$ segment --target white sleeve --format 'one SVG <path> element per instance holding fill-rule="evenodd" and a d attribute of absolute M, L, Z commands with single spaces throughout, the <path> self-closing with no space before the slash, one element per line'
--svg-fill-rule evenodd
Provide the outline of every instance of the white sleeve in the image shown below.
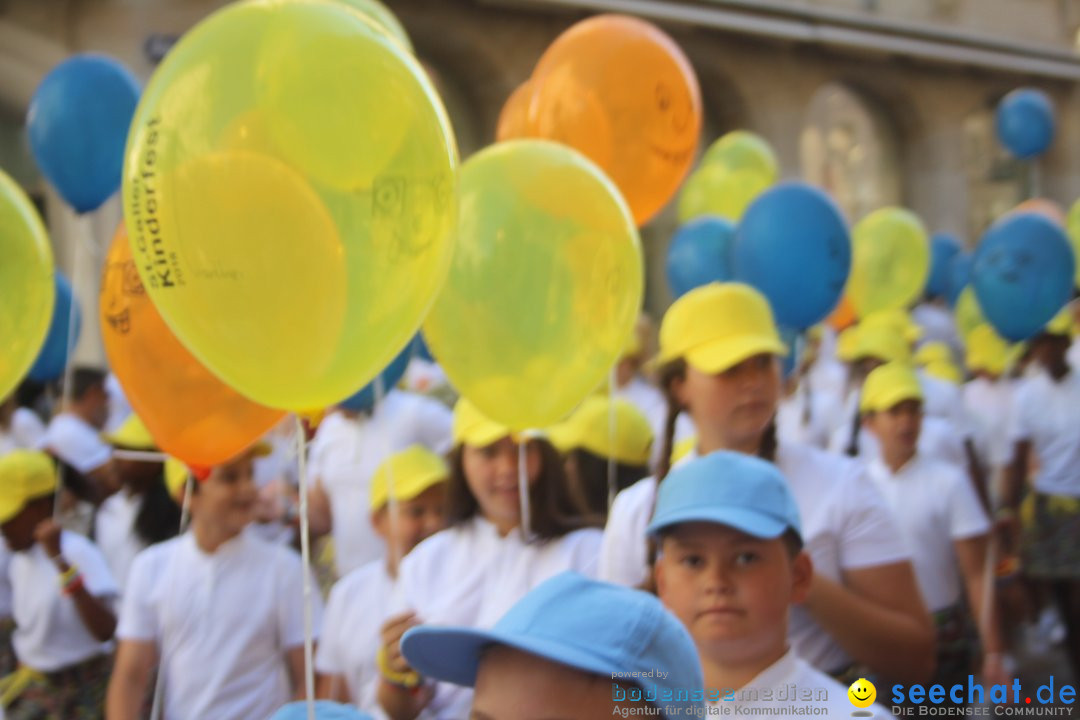
<path fill-rule="evenodd" d="M 598 571 L 601 580 L 632 587 L 639 586 L 648 576 L 647 542 L 645 533 L 648 523 L 648 515 L 651 511 L 653 492 L 645 492 L 638 485 L 645 482 L 652 486 L 654 481 L 647 478 L 620 492 L 612 505 L 601 543 Z"/>
<path fill-rule="evenodd" d="M 946 481 L 945 490 L 949 499 L 948 504 L 950 538 L 954 540 L 962 540 L 986 534 L 990 531 L 990 520 L 969 479 L 965 474 L 958 472 L 951 472 L 951 467 L 948 476 L 942 479 Z"/>
<path fill-rule="evenodd" d="M 291 551 L 284 548 L 278 548 L 283 556 L 278 576 L 280 610 L 279 615 L 279 635 L 283 649 L 291 649 L 303 645 L 305 638 L 305 617 L 303 568 L 299 558 Z M 312 629 L 313 638 L 317 640 L 322 622 L 322 600 L 315 577 L 311 577 Z"/>
<path fill-rule="evenodd" d="M 596 578 L 598 573 L 598 561 L 603 535 L 601 531 L 594 529 L 582 529 L 574 532 L 567 536 L 569 543 L 569 561 L 567 569 L 574 571 L 591 578 Z"/>
<path fill-rule="evenodd" d="M 344 592 L 345 588 L 340 581 L 331 590 L 324 613 L 314 662 L 316 672 L 328 675 L 341 674 L 345 672 L 341 646 L 345 630 L 342 626 L 346 600 Z"/>
<path fill-rule="evenodd" d="M 18 446 L 22 448 L 37 449 L 43 446 L 45 442 L 46 427 L 37 414 L 27 408 L 20 407 L 15 410 L 12 419 L 12 433 Z"/>
<path fill-rule="evenodd" d="M 163 559 L 154 547 L 137 554 L 129 572 L 118 620 L 116 635 L 117 639 L 156 642 L 159 634 L 159 621 L 156 610 L 151 599 L 156 595 L 154 588 L 159 578 L 159 573 Z"/>
<path fill-rule="evenodd" d="M 100 598 L 119 596 L 119 589 L 104 557 L 99 549 L 89 540 L 81 536 L 65 532 L 62 535 L 62 551 L 68 561 L 77 568 L 90 595 Z"/>
<path fill-rule="evenodd" d="M 839 518 L 840 566 L 845 569 L 857 569 L 911 560 L 911 554 L 905 544 L 894 515 L 861 464 L 853 463 L 856 470 L 854 474 L 847 477 L 845 485 L 836 495 L 843 515 Z"/>
<path fill-rule="evenodd" d="M 1016 391 L 1011 405 L 1010 419 L 1008 431 L 1008 440 L 1012 443 L 1031 440 L 1033 435 L 1030 419 L 1027 412 L 1031 403 L 1030 399 L 1029 384 L 1023 383 Z"/>
<path fill-rule="evenodd" d="M 415 441 L 432 451 L 440 455 L 446 454 L 452 447 L 452 412 L 440 402 L 430 398 L 419 396 L 419 402 L 412 429 L 414 433 Z"/>
<path fill-rule="evenodd" d="M 83 474 L 91 472 L 104 465 L 111 456 L 111 448 L 93 432 L 80 427 L 73 422 L 62 420 L 58 423 L 55 419 L 46 432 L 46 443 L 61 459 Z"/>

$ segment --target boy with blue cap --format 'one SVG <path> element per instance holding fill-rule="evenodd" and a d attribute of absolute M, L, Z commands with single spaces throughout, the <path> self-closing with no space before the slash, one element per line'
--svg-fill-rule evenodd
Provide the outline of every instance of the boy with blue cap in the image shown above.
<path fill-rule="evenodd" d="M 659 550 L 655 570 L 658 593 L 665 605 L 687 626 L 697 645 L 705 676 L 708 700 L 719 706 L 729 702 L 743 714 L 770 712 L 785 714 L 784 707 L 824 707 L 826 716 L 849 717 L 853 709 L 847 694 L 848 689 L 796 656 L 787 641 L 788 610 L 805 599 L 814 577 L 811 559 L 802 548 L 799 511 L 787 482 L 775 465 L 742 453 L 718 451 L 679 466 L 661 483 L 648 533 L 657 542 Z"/>
<path fill-rule="evenodd" d="M 581 720 L 646 713 L 661 717 L 700 717 L 705 715 L 703 677 L 692 639 L 678 621 L 651 594 L 596 581 L 573 572 L 565 572 L 542 583 L 516 603 L 490 630 L 425 626 L 409 629 L 402 641 L 402 650 L 410 665 L 424 676 L 475 688 L 470 716 L 471 720 L 536 720 L 543 718 Z"/>

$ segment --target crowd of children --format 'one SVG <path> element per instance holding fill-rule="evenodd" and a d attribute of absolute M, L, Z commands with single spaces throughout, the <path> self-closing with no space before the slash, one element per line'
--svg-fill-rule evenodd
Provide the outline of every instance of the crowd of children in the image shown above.
<path fill-rule="evenodd" d="M 0 704 L 6 718 L 231 719 L 299 718 L 306 687 L 305 639 L 312 640 L 319 717 L 460 719 L 598 718 L 645 709 L 671 717 L 707 714 L 710 704 L 753 709 L 816 703 L 828 717 L 850 715 L 849 685 L 863 678 L 879 683 L 1007 683 L 1018 670 L 1012 656 L 1034 627 L 1054 626 L 1076 677 L 1080 666 L 1080 390 L 1068 309 L 1024 347 L 1010 347 L 985 324 L 958 338 L 933 300 L 913 312 L 871 315 L 839 334 L 824 326 L 807 332 L 795 369 L 785 377 L 779 361 L 788 354 L 765 297 L 745 284 L 701 286 L 678 299 L 662 318 L 656 355 L 643 322 L 616 370 L 614 392 L 600 391 L 556 427 L 519 432 L 500 425 L 463 397 L 450 408 L 443 399 L 394 388 L 369 411 L 335 410 L 318 424 L 308 445 L 312 533 L 326 538 L 314 570 L 328 578 L 326 602 L 299 559 L 294 426 L 283 426 L 241 454 L 195 478 L 163 457 L 143 423 L 113 398 L 105 372 L 78 367 L 67 399 L 47 422 L 26 392 L 0 406 Z M 768 691 L 793 685 L 808 692 L 777 698 Z M 877 704 L 865 716 L 888 714 Z"/>

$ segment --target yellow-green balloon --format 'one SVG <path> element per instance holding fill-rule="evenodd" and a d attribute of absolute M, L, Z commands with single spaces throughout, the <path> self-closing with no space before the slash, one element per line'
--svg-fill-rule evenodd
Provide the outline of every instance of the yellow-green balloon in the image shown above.
<path fill-rule="evenodd" d="M 1078 259 L 1075 280 L 1075 285 L 1080 289 L 1080 200 L 1077 200 L 1069 210 L 1067 218 L 1067 233 L 1074 251 L 1074 256 Z"/>
<path fill-rule="evenodd" d="M 703 157 L 701 165 L 706 166 L 719 164 L 733 170 L 750 169 L 767 178 L 770 185 L 776 182 L 779 174 L 779 164 L 774 152 L 769 143 L 759 135 L 745 130 L 737 130 L 724 134 L 710 146 Z"/>
<path fill-rule="evenodd" d="M 704 165 L 694 172 L 683 186 L 678 202 L 678 218 L 682 224 L 705 215 L 715 215 L 737 222 L 750 203 L 762 192 L 772 185 L 772 181 L 758 169 L 751 167 L 733 169 L 721 164 Z"/>
<path fill-rule="evenodd" d="M 928 235 L 920 220 L 914 213 L 901 208 L 887 207 L 872 212 L 855 225 L 852 232 L 853 262 L 846 292 L 859 318 L 881 310 L 907 308 L 919 298 L 924 288 L 929 271 L 930 255 Z"/>
<path fill-rule="evenodd" d="M 178 339 L 215 375 L 247 397 L 273 408 L 302 411 L 324 408 L 354 394 L 382 370 L 416 333 L 450 267 L 457 211 L 457 151 L 450 122 L 427 75 L 412 54 L 343 4 L 318 0 L 251 0 L 226 6 L 184 36 L 151 77 L 133 121 L 124 168 L 123 195 L 125 216 L 135 262 L 152 301 Z"/>
<path fill-rule="evenodd" d="M 966 345 L 971 332 L 981 325 L 988 324 L 977 301 L 973 287 L 969 285 L 960 293 L 954 311 L 958 333 L 961 339 Z"/>
<path fill-rule="evenodd" d="M 0 400 L 6 397 L 31 368 L 44 342 L 52 316 L 55 296 L 53 255 L 46 231 L 31 201 L 11 177 L 0 171 L 0 348 Z"/>
<path fill-rule="evenodd" d="M 543 428 L 560 420 L 602 383 L 625 347 L 640 309 L 643 289 L 643 268 L 640 243 L 632 214 L 614 184 L 585 156 L 566 146 L 539 140 L 512 140 L 490 146 L 462 165 L 459 239 L 449 276 L 424 325 L 425 338 L 455 387 L 489 417 L 514 429 Z"/>
<path fill-rule="evenodd" d="M 411 41 L 400 21 L 393 12 L 382 3 L 377 0 L 336 0 L 357 10 L 368 18 L 380 29 L 403 45 L 411 54 L 414 50 Z"/>

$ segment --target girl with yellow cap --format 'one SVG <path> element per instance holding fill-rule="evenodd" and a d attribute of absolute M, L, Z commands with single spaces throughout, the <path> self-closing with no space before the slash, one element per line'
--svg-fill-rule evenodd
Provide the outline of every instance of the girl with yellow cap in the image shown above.
<path fill-rule="evenodd" d="M 468 716 L 472 691 L 445 683 L 424 683 L 402 657 L 399 640 L 409 628 L 422 623 L 489 628 L 519 599 L 545 580 L 567 569 L 595 576 L 601 532 L 568 519 L 582 514 L 569 498 L 561 460 L 552 444 L 542 437 L 520 435 L 486 417 L 465 398 L 455 406 L 450 478 L 447 487 L 447 516 L 451 527 L 425 540 L 402 560 L 390 616 L 382 629 L 380 704 L 390 718 L 414 718 L 423 710 L 429 718 L 456 720 Z M 519 492 L 523 481 L 529 489 L 524 496 Z M 524 459 L 524 479 L 518 463 Z"/>
<path fill-rule="evenodd" d="M 681 297 L 665 315 L 660 334 L 661 383 L 669 402 L 669 420 L 685 409 L 698 429 L 698 446 L 690 458 L 726 448 L 774 461 L 789 481 L 803 518 L 804 539 L 816 569 L 807 601 L 793 610 L 788 636 L 795 651 L 818 669 L 843 678 L 859 664 L 889 677 L 916 682 L 926 679 L 933 654 L 933 631 L 918 592 L 908 552 L 887 506 L 855 462 L 808 447 L 777 441 L 774 422 L 781 382 L 777 356 L 786 353 L 766 299 L 755 290 L 743 284 L 729 283 L 700 287 Z M 601 574 L 603 578 L 633 586 L 646 580 L 649 562 L 645 530 L 658 487 L 668 468 L 663 468 L 657 479 L 646 479 L 619 494 L 612 508 L 601 554 Z M 665 458 L 671 442 L 670 431 L 663 439 Z M 738 482 L 738 478 L 717 478 L 717 482 Z"/>

